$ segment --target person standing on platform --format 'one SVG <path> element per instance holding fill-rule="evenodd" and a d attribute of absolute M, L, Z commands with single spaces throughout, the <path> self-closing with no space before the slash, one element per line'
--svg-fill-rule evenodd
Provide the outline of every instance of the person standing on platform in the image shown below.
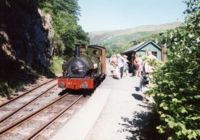
<path fill-rule="evenodd" d="M 147 54 L 146 59 L 145 57 L 144 70 L 145 73 L 150 75 L 151 74 L 152 74 L 154 70 L 154 67 L 151 63 L 150 65 L 151 61 L 154 61 L 158 59 L 153 55 L 151 51 L 148 51 Z"/>
<path fill-rule="evenodd" d="M 119 54 L 117 54 L 117 60 L 120 73 L 120 77 L 123 78 L 124 64 L 122 56 Z"/>
<path fill-rule="evenodd" d="M 157 61 L 157 58 L 153 55 L 151 51 L 149 51 L 148 50 L 147 55 L 144 60 L 143 67 L 143 72 L 140 83 L 140 91 L 144 92 L 143 95 L 143 101 L 147 102 L 149 101 L 148 97 L 149 98 L 147 94 L 144 94 L 146 93 L 142 90 L 143 86 L 145 86 L 149 85 L 151 80 L 153 77 L 152 78 L 152 74 L 154 71 L 155 65 Z"/>
<path fill-rule="evenodd" d="M 123 65 L 124 69 L 124 74 L 123 74 L 126 78 L 128 76 L 129 72 L 128 62 L 130 61 L 127 60 L 127 56 L 125 55 L 123 55 L 123 59 L 124 67 Z"/>
<path fill-rule="evenodd" d="M 135 53 L 135 58 L 133 62 L 134 68 L 134 72 L 136 76 L 140 77 L 141 75 L 142 70 L 143 62 L 140 55 L 136 54 Z"/>
<path fill-rule="evenodd" d="M 120 77 L 120 71 L 118 63 L 118 59 L 117 55 L 113 55 L 110 60 L 111 70 L 111 74 L 113 78 L 120 79 L 121 75 Z"/>

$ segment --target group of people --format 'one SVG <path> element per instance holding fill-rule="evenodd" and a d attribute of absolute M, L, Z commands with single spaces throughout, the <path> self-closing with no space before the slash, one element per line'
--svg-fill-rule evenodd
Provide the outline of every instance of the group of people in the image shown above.
<path fill-rule="evenodd" d="M 111 74 L 113 78 L 120 79 L 129 75 L 129 67 L 132 63 L 133 72 L 133 76 L 134 75 L 141 78 L 140 79 L 139 85 L 136 90 L 139 91 L 141 91 L 143 93 L 143 87 L 146 87 L 144 86 L 149 85 L 150 80 L 152 76 L 153 70 L 154 72 L 154 67 L 152 62 L 156 62 L 157 60 L 157 58 L 153 55 L 151 51 L 146 52 L 146 55 L 141 56 L 141 55 L 136 53 L 132 58 L 131 62 L 128 61 L 126 55 L 123 55 L 123 56 L 119 54 L 111 56 L 110 61 L 111 70 Z M 148 103 L 149 99 L 148 95 L 145 94 L 142 94 L 143 99 L 141 100 Z"/>
<path fill-rule="evenodd" d="M 148 60 L 156 60 L 157 58 L 153 55 L 151 51 L 148 51 L 146 54 L 146 56 L 143 56 L 143 59 L 142 56 L 136 53 L 132 58 L 132 60 L 130 63 L 127 59 L 127 56 L 125 55 L 116 54 L 118 55 L 112 55 L 109 62 L 111 67 L 111 74 L 114 78 L 119 79 L 124 78 L 122 77 L 127 77 L 129 74 L 129 63 L 132 64 L 133 71 L 133 75 L 138 76 L 136 77 L 141 77 L 142 75 L 142 73 L 151 74 L 153 72 L 154 68 L 153 66 L 149 64 Z"/>
<path fill-rule="evenodd" d="M 116 55 L 112 55 L 109 62 L 111 67 L 111 76 L 112 74 L 113 78 L 120 79 L 124 77 L 128 76 L 128 71 L 129 71 L 128 67 L 128 63 L 127 56 L 125 55 L 121 56 L 123 55 L 118 54 Z"/>
<path fill-rule="evenodd" d="M 148 51 L 146 56 L 143 59 L 141 55 L 135 54 L 135 56 L 133 58 L 132 64 L 134 72 L 133 70 L 133 72 L 135 76 L 141 77 L 142 72 L 143 73 L 150 74 L 153 72 L 154 68 L 150 63 L 149 65 L 149 61 L 153 60 L 157 60 L 157 58 L 153 55 L 151 51 Z"/>

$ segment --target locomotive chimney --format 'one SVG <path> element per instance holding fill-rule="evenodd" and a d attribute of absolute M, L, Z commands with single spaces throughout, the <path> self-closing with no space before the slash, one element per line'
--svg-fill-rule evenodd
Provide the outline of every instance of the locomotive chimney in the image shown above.
<path fill-rule="evenodd" d="M 80 44 L 75 44 L 75 57 L 80 57 Z"/>

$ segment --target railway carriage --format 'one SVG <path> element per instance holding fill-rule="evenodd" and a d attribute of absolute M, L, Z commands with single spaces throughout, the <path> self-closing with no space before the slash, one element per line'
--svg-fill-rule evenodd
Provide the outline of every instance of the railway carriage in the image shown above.
<path fill-rule="evenodd" d="M 95 89 L 96 86 L 105 78 L 106 74 L 106 50 L 104 47 L 96 45 L 82 46 L 77 44 L 75 48 L 75 53 L 74 57 L 70 58 L 67 62 L 63 64 L 63 75 L 62 77 L 58 79 L 58 85 L 60 88 L 72 90 L 87 89 Z"/>

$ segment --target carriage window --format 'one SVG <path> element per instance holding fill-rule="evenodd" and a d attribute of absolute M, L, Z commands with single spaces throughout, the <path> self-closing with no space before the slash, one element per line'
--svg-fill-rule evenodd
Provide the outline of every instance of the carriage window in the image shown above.
<path fill-rule="evenodd" d="M 157 51 L 152 51 L 152 54 L 157 57 Z"/>

